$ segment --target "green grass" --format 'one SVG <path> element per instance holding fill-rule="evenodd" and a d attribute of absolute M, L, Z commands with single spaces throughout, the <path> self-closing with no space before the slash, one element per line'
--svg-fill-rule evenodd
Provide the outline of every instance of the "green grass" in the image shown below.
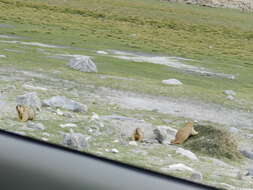
<path fill-rule="evenodd" d="M 65 66 L 66 61 L 49 58 L 36 50 L 39 49 L 31 46 L 26 48 L 19 45 L 0 43 L 0 53 L 7 55 L 8 59 L 1 59 L 0 64 L 20 69 L 52 71 L 58 70 L 63 73 L 58 75 L 66 79 L 79 81 L 85 84 L 94 84 L 98 86 L 105 86 L 118 89 L 151 94 L 198 99 L 244 109 L 251 109 L 253 97 L 253 79 L 252 75 L 253 69 L 252 41 L 253 39 L 252 24 L 253 15 L 249 13 L 242 13 L 235 10 L 215 9 L 148 0 L 123 0 L 114 1 L 110 0 L 71 0 L 64 2 L 57 0 L 29 0 L 25 1 L 19 0 L 0 0 L 0 23 L 12 24 L 16 28 L 1 28 L 1 34 L 12 34 L 27 37 L 21 41 L 35 41 L 81 48 L 81 50 L 68 49 L 57 49 L 43 48 L 53 55 L 59 53 L 66 53 L 92 55 L 98 66 L 99 73 L 136 79 L 137 81 L 121 81 L 114 79 L 101 80 L 97 75 L 85 74 L 70 70 Z M 179 72 L 165 66 L 146 63 L 136 63 L 103 56 L 96 55 L 94 50 L 115 49 L 154 53 L 185 57 L 194 59 L 190 64 L 206 67 L 214 71 L 234 74 L 238 75 L 236 80 L 232 80 L 216 78 L 211 78 Z M 163 85 L 160 81 L 169 78 L 177 78 L 184 83 L 184 87 L 170 87 Z M 236 90 L 238 102 L 227 101 L 221 92 L 226 89 Z M 24 54 L 3 51 L 5 47 L 23 50 Z"/>

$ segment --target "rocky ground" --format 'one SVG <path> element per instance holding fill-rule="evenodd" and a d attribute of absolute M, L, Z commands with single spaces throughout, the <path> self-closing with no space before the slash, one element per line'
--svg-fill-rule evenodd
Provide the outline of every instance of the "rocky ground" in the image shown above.
<path fill-rule="evenodd" d="M 252 131 L 250 127 L 252 120 L 251 113 L 241 112 L 219 108 L 219 105 L 208 105 L 202 102 L 193 102 L 185 100 L 176 100 L 163 97 L 151 96 L 110 89 L 109 88 L 84 85 L 75 82 L 62 79 L 56 75 L 61 71 L 48 75 L 45 71 L 37 72 L 1 67 L 0 71 L 1 81 L 0 112 L 1 128 L 16 133 L 33 137 L 47 142 L 59 144 L 109 158 L 136 165 L 160 172 L 185 178 L 199 182 L 203 182 L 227 189 L 252 189 L 252 173 L 249 169 L 253 153 L 244 147 L 249 147 L 253 140 Z M 249 159 L 244 158 L 238 162 L 214 158 L 210 155 L 203 155 L 189 151 L 181 146 L 170 145 L 169 141 L 173 139 L 178 128 L 188 120 L 196 120 L 201 123 L 209 123 L 228 126 L 245 126 L 241 128 L 231 127 L 227 129 L 236 136 L 239 141 L 240 148 L 247 152 Z M 14 105 L 24 102 L 38 108 L 36 120 L 25 123 L 18 121 Z M 142 128 L 146 137 L 143 142 L 134 142 L 129 138 L 136 127 Z M 159 143 L 155 130 L 157 130 L 164 143 Z M 102 80 L 110 76 L 102 75 Z M 98 110 L 99 115 L 92 110 Z M 93 74 L 100 78 L 100 74 Z M 225 119 L 220 119 L 222 115 Z"/>

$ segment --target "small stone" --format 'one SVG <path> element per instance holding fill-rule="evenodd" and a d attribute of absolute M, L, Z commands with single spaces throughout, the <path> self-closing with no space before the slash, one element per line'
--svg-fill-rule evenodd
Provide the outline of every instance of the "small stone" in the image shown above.
<path fill-rule="evenodd" d="M 73 57 L 70 61 L 68 65 L 70 67 L 73 69 L 83 72 L 97 72 L 97 68 L 95 64 L 91 59 L 89 56 L 85 56 L 77 55 Z"/>
<path fill-rule="evenodd" d="M 203 179 L 203 177 L 202 173 L 198 172 L 194 171 L 196 172 L 193 172 L 191 176 L 191 180 L 196 181 L 202 181 Z"/>
<path fill-rule="evenodd" d="M 222 92 L 226 95 L 236 96 L 235 95 L 237 94 L 232 90 L 225 90 Z"/>
<path fill-rule="evenodd" d="M 40 130 L 45 130 L 46 129 L 42 123 L 36 123 L 29 121 L 27 123 L 27 127 L 30 128 Z"/>
<path fill-rule="evenodd" d="M 60 124 L 61 129 L 62 128 L 66 128 L 77 127 L 77 125 L 73 123 L 69 123 L 65 124 Z"/>
<path fill-rule="evenodd" d="M 193 172 L 195 171 L 191 168 L 185 165 L 185 164 L 180 163 L 178 164 L 174 164 L 167 166 L 169 167 L 162 168 L 162 170 L 167 171 L 188 171 Z"/>
<path fill-rule="evenodd" d="M 0 58 L 6 58 L 6 56 L 4 55 L 0 55 Z"/>
<path fill-rule="evenodd" d="M 234 96 L 230 95 L 229 94 L 226 98 L 229 100 L 234 100 Z"/>
<path fill-rule="evenodd" d="M 120 152 L 116 149 L 114 148 L 110 151 L 113 153 L 117 153 Z"/>
<path fill-rule="evenodd" d="M 119 140 L 115 139 L 117 140 L 112 141 L 115 143 L 119 143 Z"/>
<path fill-rule="evenodd" d="M 253 160 L 253 152 L 248 150 L 240 150 L 241 153 L 246 157 Z"/>
<path fill-rule="evenodd" d="M 49 133 L 43 132 L 42 135 L 45 136 L 50 137 L 51 135 Z"/>
<path fill-rule="evenodd" d="M 72 148 L 81 149 L 87 148 L 88 146 L 88 141 L 90 137 L 88 136 L 86 136 L 80 133 L 74 133 L 72 130 L 71 133 L 65 134 L 64 137 L 63 144 Z"/>
<path fill-rule="evenodd" d="M 41 139 L 44 141 L 48 141 L 48 138 L 42 137 Z"/>
<path fill-rule="evenodd" d="M 186 150 L 182 148 L 178 148 L 176 151 L 176 153 L 180 154 L 192 160 L 197 161 L 199 160 L 195 154 L 188 150 Z"/>
<path fill-rule="evenodd" d="M 32 93 L 28 93 L 20 96 L 17 96 L 16 101 L 17 104 L 20 105 L 24 105 L 32 107 L 36 109 L 37 110 L 41 110 L 41 102 L 36 92 L 30 92 Z"/>
<path fill-rule="evenodd" d="M 162 83 L 168 85 L 180 85 L 184 84 L 180 81 L 176 79 L 166 79 L 168 80 L 163 80 Z"/>
<path fill-rule="evenodd" d="M 59 109 L 58 108 L 56 112 L 57 114 L 58 115 L 63 116 L 65 114 Z"/>
<path fill-rule="evenodd" d="M 232 133 L 236 134 L 237 133 L 240 131 L 236 128 L 234 127 L 230 127 L 232 128 L 229 128 L 229 132 Z"/>
<path fill-rule="evenodd" d="M 26 133 L 22 131 L 13 131 L 13 133 L 24 136 L 26 135 Z"/>
<path fill-rule="evenodd" d="M 99 51 L 101 50 L 95 52 L 98 54 L 102 54 L 105 55 L 109 54 L 105 51 Z"/>
<path fill-rule="evenodd" d="M 131 141 L 130 140 L 129 145 L 136 146 L 138 145 L 136 141 Z"/>
<path fill-rule="evenodd" d="M 42 103 L 43 106 L 52 107 L 61 108 L 69 110 L 76 112 L 87 112 L 88 109 L 87 106 L 78 102 L 76 102 L 67 98 L 63 96 L 55 96 L 49 99 L 44 100 Z"/>

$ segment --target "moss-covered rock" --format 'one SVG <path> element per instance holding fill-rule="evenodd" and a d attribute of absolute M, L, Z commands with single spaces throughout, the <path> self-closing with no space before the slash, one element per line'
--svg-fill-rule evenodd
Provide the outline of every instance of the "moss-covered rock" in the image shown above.
<path fill-rule="evenodd" d="M 195 128 L 195 130 L 199 132 L 199 134 L 194 136 L 192 136 L 182 145 L 185 147 L 195 152 L 197 152 L 211 156 L 219 158 L 237 159 L 241 158 L 241 155 L 238 149 L 238 146 L 237 141 L 227 130 L 208 125 L 207 126 L 203 125 L 197 125 L 193 127 Z"/>

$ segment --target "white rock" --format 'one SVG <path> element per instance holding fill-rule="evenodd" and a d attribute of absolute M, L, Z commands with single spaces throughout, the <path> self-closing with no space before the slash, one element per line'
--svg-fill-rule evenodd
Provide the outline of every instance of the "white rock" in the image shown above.
<path fill-rule="evenodd" d="M 98 54 L 102 54 L 105 55 L 109 54 L 105 51 L 99 51 L 101 50 L 95 52 Z"/>
<path fill-rule="evenodd" d="M 169 167 L 163 168 L 162 169 L 162 170 L 169 171 L 188 171 L 193 172 L 195 171 L 191 168 L 185 165 L 185 164 L 180 163 L 178 164 L 174 164 L 167 166 Z"/>
<path fill-rule="evenodd" d="M 41 139 L 44 141 L 48 141 L 48 138 L 42 137 Z"/>
<path fill-rule="evenodd" d="M 70 61 L 68 65 L 70 67 L 76 70 L 83 72 L 97 72 L 97 68 L 95 64 L 91 59 L 89 56 L 85 56 L 77 55 L 73 57 Z"/>
<path fill-rule="evenodd" d="M 45 132 L 41 134 L 44 136 L 50 137 L 51 135 L 48 133 Z"/>
<path fill-rule="evenodd" d="M 69 110 L 76 112 L 87 112 L 88 109 L 87 106 L 78 102 L 76 102 L 63 96 L 54 96 L 49 99 L 43 100 L 42 104 L 44 105 L 42 106 L 52 107 L 61 108 Z"/>
<path fill-rule="evenodd" d="M 6 58 L 6 56 L 4 55 L 0 55 L 0 58 Z"/>
<path fill-rule="evenodd" d="M 226 95 L 236 96 L 235 95 L 237 94 L 232 90 L 225 90 L 222 92 Z"/>
<path fill-rule="evenodd" d="M 230 95 L 229 94 L 226 98 L 229 100 L 234 100 L 234 96 Z"/>
<path fill-rule="evenodd" d="M 41 110 L 41 102 L 36 92 L 31 92 L 20 96 L 17 96 L 16 101 L 17 104 L 20 105 L 25 105 L 35 108 L 37 110 Z"/>
<path fill-rule="evenodd" d="M 63 116 L 65 114 L 59 109 L 56 110 L 57 115 Z"/>
<path fill-rule="evenodd" d="M 90 121 L 95 121 L 100 120 L 100 119 L 99 115 L 94 112 L 92 112 L 92 115 Z"/>
<path fill-rule="evenodd" d="M 114 148 L 110 151 L 113 153 L 117 153 L 120 152 L 116 149 Z"/>
<path fill-rule="evenodd" d="M 233 127 L 231 127 L 230 129 L 229 127 L 229 132 L 234 133 L 234 134 L 238 133 L 239 130 L 237 128 Z"/>
<path fill-rule="evenodd" d="M 130 140 L 129 145 L 136 146 L 138 145 L 136 141 L 131 141 Z"/>
<path fill-rule="evenodd" d="M 163 84 L 172 85 L 180 85 L 184 84 L 180 81 L 176 79 L 166 79 L 168 80 L 163 80 L 162 82 Z"/>
<path fill-rule="evenodd" d="M 191 180 L 196 181 L 202 181 L 203 179 L 203 177 L 202 173 L 198 172 L 194 171 L 196 172 L 193 172 L 191 176 Z"/>
<path fill-rule="evenodd" d="M 60 124 L 61 129 L 62 128 L 66 128 L 77 127 L 77 125 L 72 123 L 69 123 L 65 124 Z"/>
<path fill-rule="evenodd" d="M 47 89 L 42 87 L 37 87 L 26 84 L 25 83 L 22 87 L 28 90 L 34 90 L 47 91 Z"/>
<path fill-rule="evenodd" d="M 116 139 L 117 140 L 112 141 L 115 143 L 118 143 L 120 141 Z"/>
<path fill-rule="evenodd" d="M 198 161 L 199 160 L 195 154 L 188 150 L 186 150 L 182 148 L 178 148 L 176 151 L 176 153 L 180 154 L 192 160 Z"/>

